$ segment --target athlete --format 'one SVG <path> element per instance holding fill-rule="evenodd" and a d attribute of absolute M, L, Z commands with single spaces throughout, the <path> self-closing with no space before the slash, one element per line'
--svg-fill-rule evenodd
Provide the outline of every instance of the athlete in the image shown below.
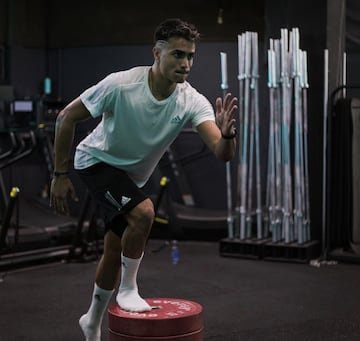
<path fill-rule="evenodd" d="M 153 50 L 154 62 L 152 66 L 141 66 L 110 74 L 97 84 L 89 88 L 65 107 L 58 115 L 55 133 L 55 170 L 51 185 L 50 205 L 60 214 L 69 214 L 68 197 L 78 200 L 72 183 L 68 175 L 69 156 L 73 141 L 76 124 L 87 119 L 101 117 L 101 121 L 90 134 L 77 145 L 74 158 L 74 169 L 103 210 L 106 228 L 104 239 L 104 251 L 97 267 L 92 298 L 89 310 L 80 318 L 79 323 L 87 341 L 99 341 L 101 337 L 101 324 L 104 313 L 120 277 L 116 300 L 120 307 L 126 311 L 139 312 L 152 310 L 149 305 L 138 293 L 137 275 L 154 217 L 154 205 L 142 189 L 162 156 L 189 121 L 218 160 L 228 161 L 233 157 L 236 147 L 234 117 L 238 101 L 228 93 L 224 99 L 217 97 L 214 109 L 208 100 L 186 81 L 192 66 L 197 43 L 200 35 L 195 26 L 179 19 L 166 19 L 155 29 Z"/>

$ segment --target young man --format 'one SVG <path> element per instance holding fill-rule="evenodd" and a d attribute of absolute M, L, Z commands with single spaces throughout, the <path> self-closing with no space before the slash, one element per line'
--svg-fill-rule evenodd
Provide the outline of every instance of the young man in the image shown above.
<path fill-rule="evenodd" d="M 153 48 L 154 62 L 152 66 L 136 67 L 132 69 L 111 74 L 97 84 L 85 91 L 60 113 L 57 120 L 55 138 L 55 171 L 51 186 L 51 204 L 59 213 L 68 214 L 67 195 L 77 200 L 74 188 L 68 176 L 68 161 L 73 139 L 76 123 L 89 118 L 102 116 L 102 120 L 92 132 L 77 146 L 74 161 L 74 168 L 104 210 L 106 222 L 106 233 L 104 239 L 104 252 L 98 265 L 91 305 L 87 313 L 81 317 L 79 323 L 87 341 L 100 341 L 102 318 L 116 285 L 121 268 L 121 279 L 116 298 L 117 302 L 122 309 L 135 312 L 148 311 L 152 309 L 138 293 L 137 274 L 154 217 L 153 203 L 141 190 L 167 148 L 176 138 L 186 123 L 190 121 L 209 148 L 221 160 L 226 161 L 232 158 L 236 147 L 235 143 L 234 114 L 237 108 L 236 103 L 237 99 L 228 94 L 224 100 L 216 98 L 216 115 L 208 100 L 194 89 L 186 80 L 192 66 L 197 41 L 200 35 L 194 26 L 179 19 L 167 19 L 157 27 L 154 36 L 155 44 Z"/>

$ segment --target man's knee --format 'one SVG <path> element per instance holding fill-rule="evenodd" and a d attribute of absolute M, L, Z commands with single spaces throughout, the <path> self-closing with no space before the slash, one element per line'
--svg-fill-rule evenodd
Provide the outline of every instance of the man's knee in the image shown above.
<path fill-rule="evenodd" d="M 127 217 L 128 223 L 130 227 L 139 228 L 147 234 L 150 230 L 155 216 L 153 203 L 150 199 L 146 199 L 140 203 L 133 209 L 127 214 Z"/>
<path fill-rule="evenodd" d="M 122 249 L 121 238 L 112 231 L 110 230 L 105 234 L 104 241 L 104 261 L 108 262 L 112 262 L 116 264 L 119 263 L 120 265 L 120 256 Z"/>

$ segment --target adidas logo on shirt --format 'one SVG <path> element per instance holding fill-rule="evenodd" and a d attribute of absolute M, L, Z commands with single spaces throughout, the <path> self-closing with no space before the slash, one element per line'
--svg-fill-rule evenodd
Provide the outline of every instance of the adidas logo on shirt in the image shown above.
<path fill-rule="evenodd" d="M 182 120 L 180 116 L 179 115 L 175 116 L 173 119 L 172 117 L 171 123 L 174 124 L 179 124 Z"/>

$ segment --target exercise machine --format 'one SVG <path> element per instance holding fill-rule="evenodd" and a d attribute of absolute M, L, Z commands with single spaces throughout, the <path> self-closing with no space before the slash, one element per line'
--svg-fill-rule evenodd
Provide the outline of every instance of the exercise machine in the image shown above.
<path fill-rule="evenodd" d="M 324 258 L 328 259 L 360 263 L 360 214 L 357 206 L 359 201 L 360 196 L 359 183 L 360 166 L 359 157 L 360 147 L 359 143 L 360 131 L 359 121 L 360 117 L 360 99 L 355 97 L 350 97 L 345 94 L 350 91 L 358 92 L 360 86 L 344 86 L 337 87 L 331 94 L 329 103 L 330 111 L 328 118 L 327 166 L 326 229 L 325 233 Z"/>
<path fill-rule="evenodd" d="M 156 237 L 170 239 L 181 239 L 210 241 L 217 240 L 224 237 L 227 233 L 228 217 L 228 211 L 225 209 L 211 209 L 200 207 L 197 202 L 196 196 L 184 168 L 189 164 L 199 163 L 201 159 L 208 157 L 212 155 L 204 143 L 200 140 L 200 147 L 192 146 L 192 153 L 187 153 L 180 149 L 186 148 L 177 148 L 176 142 L 169 148 L 159 163 L 153 175 L 153 179 L 158 185 L 157 190 L 157 194 L 154 198 L 156 210 L 156 216 L 151 236 Z M 179 137 L 184 137 L 195 136 L 196 132 L 191 129 L 184 129 Z"/>
<path fill-rule="evenodd" d="M 9 127 L 2 131 L 2 141 L 6 141 L 4 136 L 8 135 L 7 149 L 2 148 L 0 160 L 1 201 L 0 232 L 0 268 L 11 268 L 29 263 L 63 257 L 68 253 L 76 223 L 76 219 L 71 217 L 59 216 L 49 207 L 48 198 L 34 197 L 25 194 L 20 186 L 13 184 L 13 166 L 26 159 L 36 151 L 37 149 L 44 158 L 47 168 L 48 182 L 53 171 L 52 147 L 50 139 L 44 130 L 44 126 L 37 127 Z M 7 189 L 3 174 L 5 170 L 9 178 L 7 182 L 13 187 Z"/>

